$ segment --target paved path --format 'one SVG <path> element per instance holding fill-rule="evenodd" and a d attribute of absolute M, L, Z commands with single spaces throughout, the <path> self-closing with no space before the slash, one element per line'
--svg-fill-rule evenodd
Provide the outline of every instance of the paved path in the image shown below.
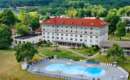
<path fill-rule="evenodd" d="M 64 46 L 61 46 L 58 48 L 63 49 L 64 49 L 73 53 L 82 57 L 86 59 L 91 59 L 96 57 L 99 53 L 94 54 L 96 55 L 91 56 L 83 55 L 83 54 L 73 50 L 69 48 Z"/>

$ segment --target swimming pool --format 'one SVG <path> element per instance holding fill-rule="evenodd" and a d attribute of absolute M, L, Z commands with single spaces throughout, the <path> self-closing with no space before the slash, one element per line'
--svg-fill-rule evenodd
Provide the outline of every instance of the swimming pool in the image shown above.
<path fill-rule="evenodd" d="M 45 67 L 46 72 L 47 71 L 52 72 L 60 72 L 64 74 L 77 75 L 82 75 L 92 77 L 99 77 L 105 74 L 105 70 L 100 67 L 93 66 L 89 67 L 87 66 L 83 66 L 72 64 L 51 64 Z"/>
<path fill-rule="evenodd" d="M 102 63 L 97 64 L 93 63 L 94 64 L 90 63 L 87 63 L 83 61 L 84 62 L 80 61 L 75 61 L 67 59 L 53 59 L 51 60 L 44 60 L 34 64 L 29 65 L 28 69 L 27 70 L 32 73 L 34 74 L 43 75 L 50 77 L 59 78 L 57 79 L 62 78 L 66 80 L 100 80 L 98 79 L 103 80 L 128 80 L 128 76 L 129 76 L 128 72 L 127 72 L 122 68 L 121 67 L 108 64 Z"/>

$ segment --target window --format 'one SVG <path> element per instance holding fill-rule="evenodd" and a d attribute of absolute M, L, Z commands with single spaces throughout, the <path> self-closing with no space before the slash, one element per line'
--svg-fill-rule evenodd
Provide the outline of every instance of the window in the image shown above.
<path fill-rule="evenodd" d="M 60 38 L 63 39 L 63 37 Z"/>
<path fill-rule="evenodd" d="M 22 42 L 25 43 L 25 41 Z"/>
<path fill-rule="evenodd" d="M 82 37 L 82 35 L 79 36 Z"/>
<path fill-rule="evenodd" d="M 19 44 L 21 44 L 21 41 L 19 41 Z"/>
<path fill-rule="evenodd" d="M 82 39 L 79 40 L 82 41 Z"/>
<path fill-rule="evenodd" d="M 74 40 L 72 38 L 69 40 Z"/>
<path fill-rule="evenodd" d="M 74 40 L 77 41 L 77 39 Z"/>
<path fill-rule="evenodd" d="M 68 34 L 65 35 L 68 36 Z"/>
<path fill-rule="evenodd" d="M 95 37 L 98 38 L 98 36 Z"/>
<path fill-rule="evenodd" d="M 89 37 L 92 38 L 92 36 Z"/>

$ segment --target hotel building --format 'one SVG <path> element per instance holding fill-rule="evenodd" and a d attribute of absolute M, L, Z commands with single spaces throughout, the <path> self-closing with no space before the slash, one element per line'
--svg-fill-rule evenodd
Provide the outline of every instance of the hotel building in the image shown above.
<path fill-rule="evenodd" d="M 97 45 L 100 46 L 100 43 L 103 41 L 108 40 L 108 24 L 103 20 L 96 18 L 67 18 L 59 17 L 56 17 L 52 18 L 45 20 L 41 22 L 42 32 L 43 41 L 44 40 L 52 42 L 55 42 L 60 44 L 69 45 L 69 44 L 78 45 L 85 44 L 87 46 Z"/>

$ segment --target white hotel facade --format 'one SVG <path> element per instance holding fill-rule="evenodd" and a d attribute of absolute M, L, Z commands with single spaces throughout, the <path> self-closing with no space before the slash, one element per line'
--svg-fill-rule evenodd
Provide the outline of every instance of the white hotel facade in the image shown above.
<path fill-rule="evenodd" d="M 103 20 L 95 18 L 68 18 L 58 17 L 54 17 L 56 18 L 52 18 L 42 21 L 41 24 L 42 30 L 42 34 L 43 40 L 49 41 L 52 42 L 56 42 L 62 44 L 68 45 L 69 44 L 79 45 L 84 44 L 87 46 L 97 45 L 100 46 L 100 43 L 103 41 L 108 40 L 108 24 Z"/>

